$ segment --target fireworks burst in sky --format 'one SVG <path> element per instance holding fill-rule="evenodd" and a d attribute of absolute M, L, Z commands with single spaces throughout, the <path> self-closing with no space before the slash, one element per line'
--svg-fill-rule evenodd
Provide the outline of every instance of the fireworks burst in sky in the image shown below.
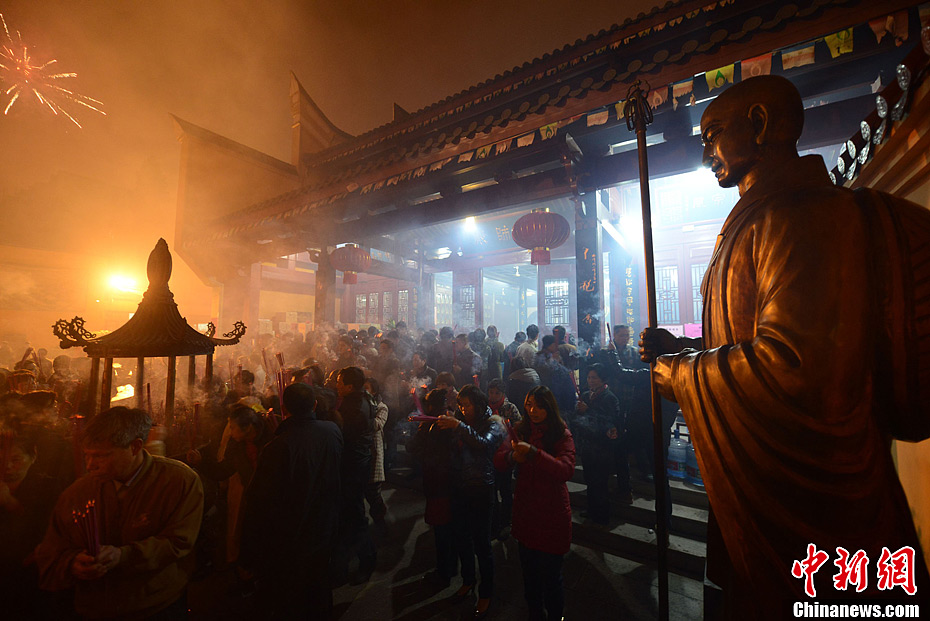
<path fill-rule="evenodd" d="M 19 32 L 14 30 L 16 36 L 15 41 L 1 13 L 0 16 L 6 40 L 0 48 L 0 91 L 9 98 L 4 110 L 5 116 L 17 101 L 34 94 L 40 104 L 49 108 L 55 115 L 62 114 L 81 129 L 81 124 L 63 106 L 69 102 L 83 106 L 101 114 L 106 115 L 98 106 L 104 105 L 100 101 L 65 88 L 57 83 L 62 80 L 78 76 L 74 72 L 56 73 L 50 68 L 56 64 L 57 60 L 50 60 L 42 64 L 35 64 Z"/>

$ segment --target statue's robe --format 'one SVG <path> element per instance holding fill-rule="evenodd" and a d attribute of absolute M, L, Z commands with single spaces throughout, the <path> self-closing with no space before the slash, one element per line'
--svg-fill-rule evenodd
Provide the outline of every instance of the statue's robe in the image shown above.
<path fill-rule="evenodd" d="M 915 573 L 918 591 L 930 588 L 905 496 L 895 472 L 888 441 L 877 423 L 882 405 L 873 399 L 874 332 L 876 327 L 869 280 L 868 231 L 852 191 L 831 184 L 820 156 L 808 156 L 787 167 L 770 171 L 741 197 L 723 226 L 703 284 L 703 350 L 660 357 L 660 364 L 668 364 L 675 395 L 687 420 L 711 506 L 730 564 L 726 578 L 710 575 L 719 540 L 708 534 L 708 574 L 730 587 L 725 600 L 742 610 L 728 612 L 730 618 L 783 618 L 790 613 L 789 600 L 805 601 L 804 581 L 791 575 L 793 561 L 804 561 L 810 542 L 830 556 L 814 577 L 818 598 L 856 597 L 855 586 L 844 592 L 833 588 L 838 546 L 854 554 L 861 549 L 868 553 L 868 590 L 860 596 L 893 596 L 900 601 L 909 599 L 899 586 L 890 591 L 877 591 L 877 567 L 883 546 L 893 553 L 907 545 L 916 550 Z"/>

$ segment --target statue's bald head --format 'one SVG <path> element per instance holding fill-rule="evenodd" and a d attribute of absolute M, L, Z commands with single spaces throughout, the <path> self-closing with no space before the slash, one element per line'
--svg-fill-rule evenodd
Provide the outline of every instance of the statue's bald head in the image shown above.
<path fill-rule="evenodd" d="M 741 195 L 762 176 L 768 174 L 785 163 L 798 157 L 796 146 L 803 127 L 803 107 L 798 91 L 788 80 L 775 76 L 761 76 L 748 79 L 727 89 L 708 106 L 701 118 L 701 129 L 704 146 L 702 161 L 714 173 L 721 187 L 739 186 Z"/>
<path fill-rule="evenodd" d="M 802 131 L 804 114 L 802 100 L 796 87 L 785 77 L 770 75 L 765 75 L 750 78 L 730 87 L 709 104 L 702 118 L 702 126 L 706 119 L 721 116 L 731 117 L 748 115 L 753 106 L 762 106 L 767 112 L 765 139 L 766 144 L 790 144 L 793 148 L 799 139 Z"/>

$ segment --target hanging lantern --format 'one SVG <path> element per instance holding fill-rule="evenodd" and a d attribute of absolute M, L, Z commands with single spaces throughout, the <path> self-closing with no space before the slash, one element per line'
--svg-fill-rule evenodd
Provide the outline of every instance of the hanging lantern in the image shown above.
<path fill-rule="evenodd" d="M 519 246 L 531 250 L 531 265 L 548 265 L 550 261 L 550 250 L 563 244 L 568 238 L 570 234 L 570 227 L 568 221 L 562 216 L 547 209 L 536 209 L 517 220 L 512 229 L 512 238 Z"/>
<path fill-rule="evenodd" d="M 354 244 L 351 244 L 335 249 L 331 255 L 331 263 L 338 270 L 343 271 L 343 284 L 357 284 L 357 272 L 363 272 L 370 268 L 372 259 L 369 252 Z"/>

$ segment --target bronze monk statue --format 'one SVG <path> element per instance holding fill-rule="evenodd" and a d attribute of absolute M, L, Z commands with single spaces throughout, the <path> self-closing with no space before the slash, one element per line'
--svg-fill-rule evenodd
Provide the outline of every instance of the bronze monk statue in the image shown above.
<path fill-rule="evenodd" d="M 708 577 L 724 589 L 723 619 L 784 618 L 791 615 L 791 601 L 811 601 L 804 586 L 815 587 L 817 598 L 890 597 L 897 603 L 913 603 L 930 584 L 909 509 L 895 470 L 873 390 L 877 358 L 872 338 L 877 318 L 870 285 L 869 227 L 862 202 L 853 191 L 832 185 L 820 156 L 799 157 L 796 147 L 804 123 L 800 94 L 786 78 L 764 75 L 733 85 L 708 106 L 701 120 L 704 164 L 710 167 L 722 187 L 739 186 L 740 199 L 724 223 L 703 283 L 703 339 L 676 338 L 663 329 L 645 329 L 640 344 L 643 361 L 656 360 L 655 372 L 660 394 L 679 403 L 687 420 L 711 506 L 707 551 Z M 918 594 L 911 598 L 900 585 L 888 590 L 881 580 L 883 546 L 891 555 L 910 546 L 914 551 L 910 569 Z M 866 591 L 857 594 L 857 582 L 841 592 L 834 587 L 839 547 L 852 556 L 862 549 L 868 558 Z M 815 573 L 809 558 L 809 544 L 828 558 Z"/>

